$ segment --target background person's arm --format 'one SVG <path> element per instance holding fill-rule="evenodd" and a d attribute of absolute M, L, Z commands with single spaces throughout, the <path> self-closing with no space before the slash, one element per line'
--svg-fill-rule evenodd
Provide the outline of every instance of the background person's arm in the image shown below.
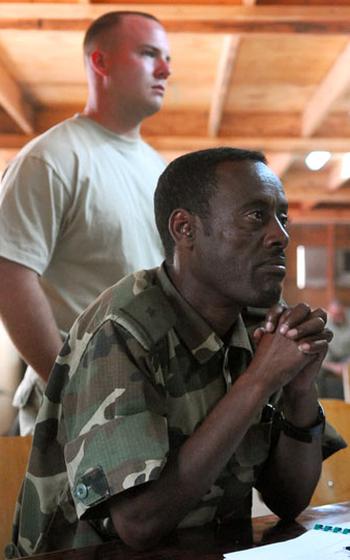
<path fill-rule="evenodd" d="M 338 376 L 341 377 L 344 369 L 344 366 L 349 363 L 350 360 L 343 361 L 339 362 L 334 362 L 325 360 L 323 363 L 323 367 Z"/>
<path fill-rule="evenodd" d="M 19 410 L 12 404 L 13 398 L 16 390 L 23 377 L 25 365 L 13 344 L 1 320 L 0 321 L 0 436 L 9 435 L 14 435 L 16 432 L 16 418 Z"/>
<path fill-rule="evenodd" d="M 28 364 L 46 381 L 62 344 L 62 340 L 59 332 L 49 303 L 41 287 L 38 274 L 29 268 L 6 259 L 0 257 L 0 316 L 13 343 L 24 360 Z"/>

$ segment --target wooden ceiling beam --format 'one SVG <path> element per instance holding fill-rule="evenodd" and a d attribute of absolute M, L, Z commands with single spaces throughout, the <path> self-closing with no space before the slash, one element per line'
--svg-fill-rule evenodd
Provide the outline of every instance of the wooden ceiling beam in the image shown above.
<path fill-rule="evenodd" d="M 313 209 L 317 204 L 317 202 L 313 201 L 305 201 L 303 200 L 301 204 L 301 207 L 303 211 L 308 211 Z"/>
<path fill-rule="evenodd" d="M 209 138 L 202 136 L 161 136 L 145 135 L 148 141 L 157 149 L 161 151 L 172 150 L 183 152 L 194 150 L 219 146 L 233 146 L 261 150 L 265 152 L 293 152 L 302 154 L 307 151 L 318 150 L 329 150 L 333 152 L 346 152 L 350 151 L 350 138 L 309 138 L 287 137 L 274 136 L 268 137 L 256 136 L 258 137 L 232 136 Z"/>
<path fill-rule="evenodd" d="M 306 174 L 304 182 L 295 184 L 292 180 L 288 182 L 284 181 L 284 189 L 289 203 L 297 203 L 295 202 L 318 204 L 324 203 L 325 204 L 346 204 L 350 206 L 350 189 L 340 189 L 333 191 L 324 190 L 321 186 L 315 187 L 309 184 L 308 183 L 307 176 Z"/>
<path fill-rule="evenodd" d="M 149 12 L 158 17 L 170 32 L 227 33 L 240 33 L 327 34 L 348 34 L 350 23 L 350 6 L 344 6 L 272 6 L 256 6 L 218 5 L 214 2 L 209 5 L 185 4 L 187 5 L 163 4 L 159 1 L 158 3 L 148 3 L 132 4 L 132 9 Z M 77 30 L 84 30 L 93 19 L 110 10 L 113 4 L 113 9 L 130 10 L 130 3 L 103 3 L 99 4 L 73 3 L 45 3 L 45 11 L 42 3 L 23 3 L 9 2 L 0 4 L 0 29 Z"/>
<path fill-rule="evenodd" d="M 329 177 L 328 188 L 331 190 L 336 190 L 340 188 L 341 187 L 344 180 L 342 177 L 342 162 L 341 158 L 337 158 L 335 161 L 334 159 L 331 169 L 329 173 Z"/>
<path fill-rule="evenodd" d="M 245 6 L 255 6 L 257 4 L 257 0 L 242 0 L 242 5 Z"/>
<path fill-rule="evenodd" d="M 0 133 L 0 150 L 14 150 L 14 151 L 18 150 L 34 137 L 34 135 L 10 134 L 6 134 Z"/>
<path fill-rule="evenodd" d="M 298 209 L 292 208 L 289 213 L 289 216 L 291 224 L 327 224 L 331 223 L 340 224 L 340 223 L 349 224 L 350 220 L 350 207 L 346 209 L 319 209 L 315 208 L 308 210 L 304 208 Z"/>
<path fill-rule="evenodd" d="M 334 153 L 342 153 L 350 151 L 350 138 L 304 138 L 282 137 L 253 137 L 239 136 L 208 138 L 204 136 L 156 136 L 144 134 L 145 139 L 159 151 L 164 152 L 184 153 L 198 149 L 202 149 L 220 146 L 232 146 L 265 151 L 271 159 L 273 153 L 280 153 L 291 152 L 303 154 L 307 151 L 328 149 Z M 33 137 L 33 135 L 0 133 L 0 149 L 19 149 Z"/>
<path fill-rule="evenodd" d="M 265 154 L 266 156 L 269 167 L 273 170 L 276 175 L 281 178 L 285 173 L 289 167 L 293 160 L 294 155 L 290 152 L 281 152 L 279 153 L 269 153 Z"/>
<path fill-rule="evenodd" d="M 246 111 L 230 111 L 226 109 L 221 124 L 219 134 L 223 139 L 235 137 L 250 138 L 300 138 L 300 112 Z M 185 107 L 169 108 L 165 107 L 158 113 L 145 120 L 142 126 L 142 132 L 144 136 L 163 136 L 165 131 L 168 136 L 182 137 L 186 135 L 190 137 L 208 137 L 208 110 L 204 107 L 197 108 L 193 107 L 189 108 Z M 343 110 L 335 114 L 331 113 L 322 125 L 322 130 L 318 130 L 311 145 L 316 146 L 319 140 L 323 147 L 312 149 L 331 149 L 335 139 L 343 138 L 345 142 L 345 151 L 350 151 L 350 120 L 347 112 Z M 38 132 L 45 131 L 51 126 L 70 116 L 82 110 L 83 104 L 66 105 L 66 104 L 42 107 L 36 111 L 35 120 L 35 127 Z M 282 146 L 278 151 L 290 151 Z M 329 138 L 329 145 L 324 143 L 325 138 Z M 308 146 L 308 138 L 304 144 Z"/>
<path fill-rule="evenodd" d="M 8 72 L 0 60 L 0 73 L 1 77 L 0 84 L 0 104 L 7 114 L 11 117 L 24 133 L 29 134 L 34 133 L 33 118 L 33 112 L 31 106 L 23 100 L 23 93 L 20 87 Z"/>
<path fill-rule="evenodd" d="M 340 189 L 344 183 L 344 178 L 341 177 L 341 170 L 342 158 L 336 155 L 334 155 L 329 163 L 319 170 L 315 171 L 308 169 L 307 164 L 303 165 L 299 158 L 298 165 L 291 169 L 286 178 L 291 184 L 296 185 L 302 189 L 306 187 L 309 189 L 318 188 L 323 191 L 330 192 Z M 305 183 L 305 178 L 307 178 L 306 186 Z"/>
<path fill-rule="evenodd" d="M 342 95 L 349 85 L 350 81 L 350 75 L 349 71 L 350 63 L 350 43 L 348 43 L 314 93 L 312 97 L 307 104 L 302 115 L 302 136 L 310 136 L 314 133 L 329 111 L 334 101 Z"/>
<path fill-rule="evenodd" d="M 7 166 L 10 160 L 14 158 L 18 150 L 14 149 L 9 149 L 5 150 L 0 148 L 0 173 L 1 175 Z"/>
<path fill-rule="evenodd" d="M 228 35 L 223 37 L 223 44 L 221 54 L 218 65 L 216 79 L 213 87 L 211 104 L 208 122 L 208 133 L 209 137 L 215 137 L 218 135 L 223 114 L 225 103 L 228 93 L 232 74 L 240 39 L 238 36 Z"/>

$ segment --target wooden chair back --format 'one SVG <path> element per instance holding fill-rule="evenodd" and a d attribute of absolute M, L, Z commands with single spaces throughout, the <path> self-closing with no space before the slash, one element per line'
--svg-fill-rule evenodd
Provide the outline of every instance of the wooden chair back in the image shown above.
<path fill-rule="evenodd" d="M 344 398 L 345 402 L 350 403 L 350 363 L 346 363 L 348 364 L 345 364 L 342 373 L 342 378 L 343 384 Z"/>
<path fill-rule="evenodd" d="M 350 403 L 336 399 L 321 399 L 321 403 L 325 411 L 326 417 L 329 422 L 342 436 L 348 444 L 347 448 L 339 451 L 324 461 L 320 480 L 317 486 L 310 505 L 316 506 L 324 504 L 346 501 L 350 500 Z"/>
<path fill-rule="evenodd" d="M 26 469 L 28 459 L 32 441 L 32 436 L 21 437 L 19 436 L 8 437 L 4 436 L 0 438 L 0 558 L 3 558 L 3 552 L 4 548 L 11 540 L 12 524 L 16 501 Z"/>

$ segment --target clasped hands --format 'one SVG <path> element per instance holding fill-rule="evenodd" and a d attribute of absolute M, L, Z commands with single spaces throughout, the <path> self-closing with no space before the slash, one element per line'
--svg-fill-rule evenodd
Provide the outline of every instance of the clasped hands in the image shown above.
<path fill-rule="evenodd" d="M 265 362 L 269 369 L 274 370 L 277 376 L 279 371 L 279 379 L 282 386 L 292 383 L 293 388 L 306 389 L 313 383 L 328 349 L 328 343 L 333 339 L 333 333 L 326 327 L 327 315 L 323 309 L 319 308 L 312 310 L 307 304 L 301 303 L 293 307 L 288 307 L 282 304 L 276 304 L 268 311 L 264 323 L 254 331 L 253 338 L 257 348 L 256 357 L 260 362 Z"/>

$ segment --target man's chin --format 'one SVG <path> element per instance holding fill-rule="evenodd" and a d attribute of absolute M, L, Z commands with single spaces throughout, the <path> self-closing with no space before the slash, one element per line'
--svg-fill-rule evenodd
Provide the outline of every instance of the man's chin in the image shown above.
<path fill-rule="evenodd" d="M 147 105 L 144 112 L 145 114 L 145 118 L 150 117 L 156 113 L 161 109 L 163 103 L 163 99 L 159 96 L 160 97 L 155 96 Z"/>
<path fill-rule="evenodd" d="M 271 287 L 268 289 L 263 290 L 258 293 L 256 303 L 252 306 L 257 307 L 269 308 L 274 305 L 280 301 L 282 290 L 282 285 Z"/>

